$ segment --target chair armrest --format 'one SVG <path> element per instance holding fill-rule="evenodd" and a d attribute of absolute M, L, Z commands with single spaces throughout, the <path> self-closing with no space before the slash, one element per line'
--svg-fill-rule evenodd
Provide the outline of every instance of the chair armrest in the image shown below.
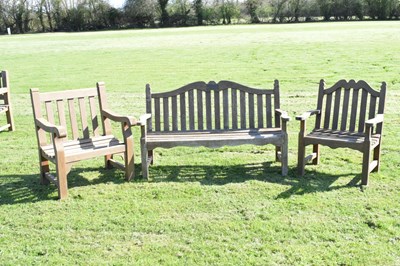
<path fill-rule="evenodd" d="M 377 114 L 376 117 L 373 118 L 366 121 L 365 123 L 366 127 L 373 127 L 380 123 L 383 123 L 384 117 L 384 115 L 382 114 Z"/>
<path fill-rule="evenodd" d="M 43 118 L 37 118 L 36 121 L 36 125 L 45 131 L 50 133 L 57 134 L 55 135 L 59 138 L 63 138 L 66 137 L 67 133 L 65 127 L 61 126 L 57 126 L 49 122 Z"/>
<path fill-rule="evenodd" d="M 290 117 L 288 115 L 286 111 L 279 109 L 275 109 L 275 112 L 279 114 L 283 122 L 284 121 L 290 121 Z"/>
<path fill-rule="evenodd" d="M 320 110 L 312 110 L 308 111 L 304 113 L 300 116 L 296 116 L 296 120 L 303 121 L 310 117 L 311 116 L 316 114 L 320 114 Z"/>
<path fill-rule="evenodd" d="M 148 113 L 141 115 L 138 122 L 137 121 L 137 125 L 144 126 L 147 124 L 147 120 L 151 118 L 152 116 L 152 114 Z"/>
<path fill-rule="evenodd" d="M 115 113 L 107 109 L 103 109 L 102 111 L 102 115 L 108 118 L 113 121 L 118 122 L 125 123 L 129 126 L 132 126 L 137 124 L 137 120 L 134 117 L 130 116 L 122 116 Z"/>

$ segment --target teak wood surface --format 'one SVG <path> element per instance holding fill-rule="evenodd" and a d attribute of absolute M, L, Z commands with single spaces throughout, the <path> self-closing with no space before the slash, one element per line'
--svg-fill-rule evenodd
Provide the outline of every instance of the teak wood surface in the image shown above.
<path fill-rule="evenodd" d="M 90 158 L 101 156 L 105 156 L 105 164 L 107 168 L 113 166 L 125 171 L 125 179 L 129 180 L 134 177 L 134 165 L 133 140 L 131 126 L 138 124 L 133 117 L 117 115 L 108 109 L 104 82 L 99 82 L 95 88 L 73 90 L 44 93 L 40 93 L 38 89 L 30 89 L 39 153 L 39 160 L 41 176 L 41 182 L 45 184 L 52 182 L 58 187 L 58 195 L 61 200 L 68 196 L 67 176 L 73 163 Z M 123 141 L 118 140 L 112 133 L 110 121 L 121 122 Z M 50 174 L 49 161 L 56 165 L 56 177 Z M 113 157 L 116 153 L 124 157 L 124 164 L 115 161 Z"/>
<path fill-rule="evenodd" d="M 324 80 L 321 80 L 319 86 L 318 100 L 316 109 L 307 112 L 295 118 L 300 121 L 300 128 L 298 148 L 298 173 L 301 177 L 305 172 L 305 164 L 308 160 L 312 160 L 313 164 L 319 164 L 319 145 L 324 145 L 334 148 L 348 148 L 357 150 L 363 153 L 362 177 L 361 184 L 368 185 L 369 173 L 372 171 L 379 171 L 380 165 L 380 155 L 382 139 L 383 123 L 386 88 L 386 83 L 382 82 L 380 91 L 377 91 L 370 87 L 365 81 L 361 80 L 357 82 L 353 80 L 348 81 L 344 80 L 340 80 L 329 88 L 325 88 Z M 313 115 L 316 115 L 315 125 L 311 132 L 306 134 L 306 119 Z M 305 156 L 305 147 L 309 145 L 313 145 L 313 152 L 310 156 Z M 371 162 L 371 151 L 373 154 Z"/>
<path fill-rule="evenodd" d="M 13 131 L 15 130 L 15 126 L 13 118 L 10 90 L 10 83 L 9 79 L 8 72 L 4 70 L 5 71 L 0 71 L 0 114 L 1 114 L 5 113 L 6 117 L 6 123 L 8 123 L 4 125 L 0 125 L 0 132 L 6 130 Z"/>
<path fill-rule="evenodd" d="M 151 93 L 150 84 L 146 86 L 146 114 L 140 118 L 141 130 L 141 151 L 143 176 L 148 179 L 149 173 L 148 166 L 154 162 L 153 151 L 156 148 L 171 148 L 179 146 L 187 146 L 191 147 L 202 146 L 213 148 L 246 144 L 261 145 L 271 144 L 276 146 L 276 159 L 282 162 L 282 175 L 286 175 L 288 171 L 288 149 L 287 122 L 289 118 L 286 112 L 280 110 L 279 83 L 276 79 L 273 89 L 257 89 L 245 86 L 231 81 L 209 82 L 194 82 L 172 91 L 160 93 Z"/>

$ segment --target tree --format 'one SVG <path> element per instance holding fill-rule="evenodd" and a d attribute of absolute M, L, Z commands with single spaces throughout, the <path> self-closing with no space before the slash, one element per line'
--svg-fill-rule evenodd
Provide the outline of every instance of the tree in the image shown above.
<path fill-rule="evenodd" d="M 273 12 L 273 17 L 272 21 L 275 23 L 276 23 L 278 19 L 278 17 L 280 22 L 283 22 L 284 15 L 283 10 L 284 12 L 284 5 L 287 4 L 288 0 L 270 0 L 270 4 L 272 8 Z"/>
<path fill-rule="evenodd" d="M 169 0 L 157 0 L 157 2 L 158 2 L 161 15 L 160 22 L 161 22 L 161 26 L 166 27 L 164 26 L 168 26 L 169 22 L 169 15 L 167 9 L 167 7 Z"/>
<path fill-rule="evenodd" d="M 259 8 L 261 1 L 259 0 L 247 0 L 245 3 L 247 11 L 250 16 L 250 19 L 251 23 L 260 23 L 260 20 L 257 13 L 257 9 Z"/>
<path fill-rule="evenodd" d="M 127 0 L 125 3 L 124 10 L 126 18 L 128 22 L 135 26 L 142 27 L 153 25 L 155 20 L 156 12 L 155 2 L 151 0 Z"/>
<path fill-rule="evenodd" d="M 203 9 L 203 1 L 201 0 L 194 0 L 194 7 L 195 13 L 197 20 L 197 25 L 203 25 L 203 14 L 204 10 Z"/>

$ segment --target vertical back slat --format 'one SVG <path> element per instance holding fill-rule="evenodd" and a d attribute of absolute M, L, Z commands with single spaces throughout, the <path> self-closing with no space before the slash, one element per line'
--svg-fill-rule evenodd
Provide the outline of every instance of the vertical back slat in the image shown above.
<path fill-rule="evenodd" d="M 358 103 L 358 94 L 359 90 L 357 89 L 353 89 L 352 104 L 351 109 L 351 113 L 349 129 L 351 131 L 355 131 L 355 127 L 357 111 Z"/>
<path fill-rule="evenodd" d="M 259 128 L 263 128 L 264 126 L 264 115 L 263 117 L 264 112 L 263 107 L 263 103 L 262 94 L 258 94 L 257 97 L 257 102 L 258 118 L 258 126 Z"/>
<path fill-rule="evenodd" d="M 154 105 L 155 111 L 155 130 L 157 131 L 161 131 L 160 118 L 161 114 L 159 113 L 161 112 L 160 107 L 160 98 L 154 98 L 154 103 L 155 107 Z"/>
<path fill-rule="evenodd" d="M 190 130 L 194 130 L 195 128 L 195 122 L 194 99 L 194 92 L 195 91 L 191 90 L 189 92 L 189 126 Z"/>
<path fill-rule="evenodd" d="M 376 114 L 376 103 L 377 97 L 376 97 L 372 95 L 370 95 L 371 97 L 370 101 L 369 112 L 368 119 L 374 118 Z"/>
<path fill-rule="evenodd" d="M 78 130 L 78 126 L 77 121 L 75 108 L 74 99 L 68 99 L 68 106 L 70 117 L 71 127 L 73 138 L 74 139 L 78 139 L 79 137 Z"/>
<path fill-rule="evenodd" d="M 65 112 L 65 108 L 64 101 L 62 100 L 57 100 L 56 102 L 57 106 L 57 110 L 60 123 L 60 125 L 64 127 L 65 128 L 67 127 L 66 123 Z"/>
<path fill-rule="evenodd" d="M 84 138 L 89 138 L 89 130 L 87 120 L 87 114 L 85 102 L 85 98 L 81 97 L 79 97 L 78 100 L 80 112 L 83 135 Z"/>
<path fill-rule="evenodd" d="M 180 94 L 180 111 L 181 129 L 182 131 L 186 131 L 186 98 L 185 93 L 181 93 L 183 94 Z"/>
<path fill-rule="evenodd" d="M 366 114 L 366 109 L 367 103 L 368 93 L 366 90 L 362 89 L 361 103 L 360 107 L 360 111 L 358 125 L 358 132 L 364 132 L 364 126 Z"/>
<path fill-rule="evenodd" d="M 211 130 L 212 128 L 212 115 L 211 98 L 211 91 L 207 90 L 206 93 L 206 126 L 207 130 Z"/>
<path fill-rule="evenodd" d="M 228 93 L 228 89 L 224 89 L 223 92 L 223 119 L 224 129 L 229 129 L 229 106 Z"/>
<path fill-rule="evenodd" d="M 331 109 L 332 98 L 332 94 L 327 94 L 326 96 L 325 111 L 324 124 L 324 128 L 327 129 L 329 128 L 330 119 Z"/>
<path fill-rule="evenodd" d="M 215 120 L 215 129 L 219 130 L 221 128 L 220 119 L 220 100 L 219 90 L 218 89 L 214 91 L 214 98 Z"/>
<path fill-rule="evenodd" d="M 54 124 L 54 114 L 52 106 L 52 101 L 46 101 L 45 103 L 45 107 L 46 111 L 47 119 L 50 123 Z"/>
<path fill-rule="evenodd" d="M 255 112 L 254 107 L 255 109 L 254 102 L 254 94 L 252 93 L 250 93 L 248 94 L 249 98 L 248 100 L 249 104 L 249 127 L 251 128 L 255 128 Z"/>
<path fill-rule="evenodd" d="M 164 127 L 164 131 L 169 131 L 169 104 L 168 97 L 163 97 L 163 119 Z"/>
<path fill-rule="evenodd" d="M 272 127 L 272 105 L 271 96 L 272 95 L 268 94 L 266 96 L 266 111 L 267 123 L 267 127 L 270 128 Z"/>
<path fill-rule="evenodd" d="M 96 103 L 95 98 L 94 96 L 90 96 L 89 99 L 89 104 L 90 108 L 91 116 L 92 123 L 94 136 L 99 136 L 99 131 L 98 118 L 96 108 Z"/>
<path fill-rule="evenodd" d="M 344 96 L 342 110 L 341 122 L 341 126 L 340 130 L 344 131 L 346 128 L 348 117 L 348 109 L 349 105 L 350 91 L 349 89 L 345 89 L 344 92 Z"/>
<path fill-rule="evenodd" d="M 173 131 L 177 131 L 178 129 L 178 121 L 177 104 L 177 96 L 172 96 L 172 129 Z"/>
<path fill-rule="evenodd" d="M 152 101 L 151 92 L 151 88 L 149 84 L 146 84 L 146 113 L 149 114 L 153 114 L 152 111 Z M 152 130 L 152 126 L 153 116 L 148 119 L 147 122 L 147 130 L 151 132 Z"/>
<path fill-rule="evenodd" d="M 246 127 L 247 122 L 246 119 L 247 118 L 246 113 L 246 96 L 244 91 L 240 91 L 240 111 L 241 125 L 241 129 L 245 129 Z"/>
<path fill-rule="evenodd" d="M 203 97 L 202 92 L 201 90 L 197 90 L 197 114 L 198 118 L 197 122 L 198 126 L 198 130 L 202 130 L 204 129 L 203 108 Z"/>
<path fill-rule="evenodd" d="M 381 87 L 381 89 L 379 97 L 378 114 L 383 114 L 384 112 L 385 103 L 386 93 L 386 83 L 384 82 L 382 82 Z M 382 134 L 382 123 L 379 123 L 376 128 L 376 133 L 378 134 Z"/>
<path fill-rule="evenodd" d="M 279 82 L 280 81 L 276 80 L 274 82 L 274 105 L 273 109 L 272 109 L 275 114 L 275 109 L 280 109 L 280 97 Z M 281 122 L 280 115 L 274 115 L 275 119 L 275 127 L 279 127 L 281 126 Z"/>
<path fill-rule="evenodd" d="M 325 84 L 323 79 L 321 79 L 319 84 L 319 88 L 317 104 L 317 109 L 320 110 L 320 113 L 316 115 L 315 126 L 316 129 L 320 129 L 321 125 L 321 118 L 323 110 L 323 104 L 324 90 Z"/>
<path fill-rule="evenodd" d="M 231 89 L 231 94 L 232 116 L 232 129 L 237 129 L 238 127 L 238 122 L 237 105 L 237 90 L 235 89 Z"/>
<path fill-rule="evenodd" d="M 338 126 L 339 114 L 340 103 L 341 97 L 341 93 L 342 89 L 340 87 L 335 93 L 334 111 L 333 117 L 332 128 L 333 130 L 337 130 Z"/>

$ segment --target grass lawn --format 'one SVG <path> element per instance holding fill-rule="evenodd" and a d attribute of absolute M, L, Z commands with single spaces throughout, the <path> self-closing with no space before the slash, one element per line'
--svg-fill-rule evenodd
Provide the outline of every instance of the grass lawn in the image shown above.
<path fill-rule="evenodd" d="M 0 36 L 0 69 L 9 69 L 17 132 L 0 132 L 0 265 L 7 265 L 236 265 L 400 265 L 400 22 L 348 22 L 272 25 L 253 25 L 74 33 L 64 33 Z M 81 162 L 75 165 L 69 175 L 69 199 L 59 202 L 55 186 L 40 186 L 36 141 L 28 88 L 35 87 L 47 91 L 91 87 L 98 81 L 105 81 L 112 109 L 120 113 L 138 116 L 145 111 L 144 87 L 149 82 L 155 92 L 167 91 L 197 80 L 233 80 L 250 86 L 271 88 L 274 79 L 279 79 L 281 86 L 281 105 L 292 117 L 316 106 L 318 83 L 323 77 L 329 86 L 340 79 L 364 79 L 377 89 L 383 80 L 388 86 L 383 143 L 381 173 L 371 173 L 369 188 L 360 189 L 361 153 L 352 150 L 321 148 L 321 165 L 306 167 L 306 174 L 302 179 L 296 176 L 298 122 L 293 119 L 289 124 L 289 176 L 280 177 L 280 164 L 274 161 L 274 146 L 246 146 L 215 149 L 197 148 L 156 149 L 155 165 L 150 168 L 151 182 L 144 181 L 140 175 L 139 130 L 135 128 L 135 146 L 138 178 L 131 182 L 125 182 L 121 171 L 103 169 L 103 158 Z"/>

